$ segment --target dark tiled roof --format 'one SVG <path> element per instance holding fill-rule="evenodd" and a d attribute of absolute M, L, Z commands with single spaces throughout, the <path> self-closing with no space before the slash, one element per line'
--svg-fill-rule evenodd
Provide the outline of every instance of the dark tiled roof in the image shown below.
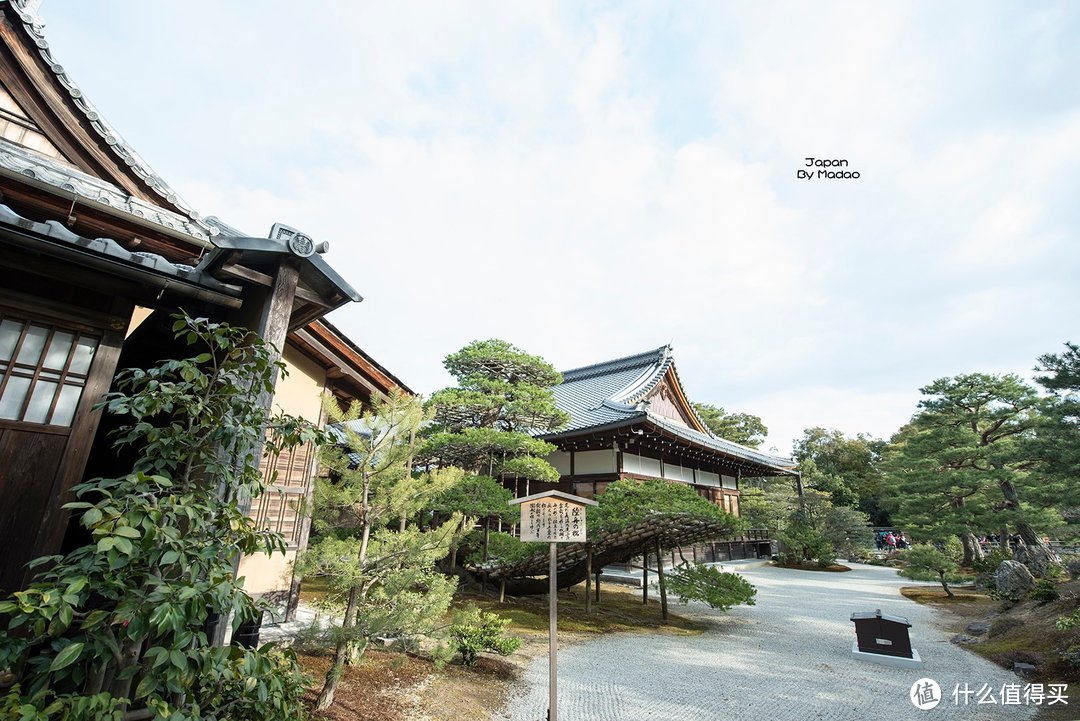
<path fill-rule="evenodd" d="M 558 407 L 572 416 L 564 430 L 544 436 L 550 441 L 585 429 L 637 421 L 650 424 L 698 445 L 775 470 L 791 471 L 795 464 L 791 459 L 770 455 L 718 437 L 710 432 L 703 433 L 649 411 L 646 404 L 639 403 L 665 376 L 670 368 L 679 377 L 673 366 L 672 346 L 666 345 L 653 350 L 563 372 L 563 383 L 552 389 Z"/>
<path fill-rule="evenodd" d="M 24 217 L 5 204 L 0 203 L 0 227 L 28 234 L 38 243 L 44 242 L 64 251 L 75 252 L 79 258 L 108 260 L 113 263 L 113 267 L 122 266 L 141 273 L 146 277 L 155 276 L 216 293 L 218 301 L 234 298 L 239 295 L 239 289 L 217 280 L 199 268 L 173 263 L 162 256 L 153 253 L 128 251 L 111 238 L 87 238 L 72 232 L 59 222 L 54 220 L 39 222 Z"/>

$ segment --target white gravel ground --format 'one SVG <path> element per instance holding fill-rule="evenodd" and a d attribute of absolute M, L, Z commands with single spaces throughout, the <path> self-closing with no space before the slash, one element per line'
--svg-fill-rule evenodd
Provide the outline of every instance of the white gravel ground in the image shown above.
<path fill-rule="evenodd" d="M 905 721 L 909 719 L 958 719 L 984 721 L 1029 719 L 1036 706 L 1000 704 L 1004 684 L 1025 684 L 1020 678 L 949 642 L 950 634 L 935 624 L 935 610 L 903 598 L 897 589 L 911 583 L 897 577 L 893 569 L 860 565 L 845 573 L 806 572 L 758 565 L 728 568 L 744 574 L 757 588 L 757 605 L 720 613 L 703 605 L 673 606 L 678 613 L 709 619 L 711 628 L 698 637 L 610 634 L 563 649 L 559 655 L 560 721 L 679 721 L 747 720 L 766 721 L 825 719 L 832 721 Z M 855 632 L 850 613 L 877 609 L 910 619 L 912 643 L 924 661 L 921 669 L 891 668 L 855 659 L 850 651 Z M 547 706 L 547 656 L 531 661 L 521 689 L 492 721 L 543 721 Z M 913 683 L 924 677 L 932 678 L 942 687 L 942 700 L 935 709 L 919 710 L 908 698 Z M 998 705 L 976 704 L 977 696 L 955 703 L 953 689 L 966 683 L 973 692 L 989 686 Z"/>

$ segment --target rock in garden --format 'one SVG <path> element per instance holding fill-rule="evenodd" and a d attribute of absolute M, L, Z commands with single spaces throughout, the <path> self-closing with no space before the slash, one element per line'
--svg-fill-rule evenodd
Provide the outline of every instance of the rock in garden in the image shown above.
<path fill-rule="evenodd" d="M 990 628 L 990 624 L 985 622 L 975 622 L 968 625 L 965 630 L 970 634 L 976 636 L 980 636 L 986 634 Z"/>
<path fill-rule="evenodd" d="M 960 645 L 966 645 L 975 643 L 979 640 L 974 637 L 962 634 L 957 634 L 950 639 L 952 643 Z"/>
<path fill-rule="evenodd" d="M 994 574 L 995 583 L 998 595 L 1003 599 L 1016 600 L 1026 595 L 1034 587 L 1035 579 L 1026 566 L 1016 560 L 1006 560 L 999 565 Z"/>
<path fill-rule="evenodd" d="M 1051 567 L 1057 564 L 1057 560 L 1044 547 L 1019 545 L 1013 552 L 1013 559 L 1024 564 L 1035 577 L 1046 577 L 1050 571 Z"/>

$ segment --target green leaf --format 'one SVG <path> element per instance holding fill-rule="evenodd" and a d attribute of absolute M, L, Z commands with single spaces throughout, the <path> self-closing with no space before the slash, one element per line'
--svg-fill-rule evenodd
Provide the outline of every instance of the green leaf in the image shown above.
<path fill-rule="evenodd" d="M 158 681 L 155 675 L 149 674 L 142 679 L 138 685 L 135 692 L 135 697 L 136 699 L 148 697 L 158 686 Z"/>
<path fill-rule="evenodd" d="M 141 533 L 136 529 L 130 526 L 119 526 L 112 532 L 116 535 L 131 539 L 137 539 L 141 538 Z"/>
<path fill-rule="evenodd" d="M 54 672 L 64 668 L 70 665 L 76 661 L 80 655 L 84 647 L 84 643 L 80 642 L 76 642 L 67 646 L 57 654 L 50 665 L 49 670 Z"/>

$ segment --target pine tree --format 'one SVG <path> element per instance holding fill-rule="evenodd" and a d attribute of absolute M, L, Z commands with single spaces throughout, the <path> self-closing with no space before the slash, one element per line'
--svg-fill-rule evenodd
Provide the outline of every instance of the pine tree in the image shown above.
<path fill-rule="evenodd" d="M 317 481 L 314 497 L 314 528 L 319 535 L 298 561 L 297 570 L 303 575 L 318 575 L 327 579 L 332 593 L 344 606 L 343 620 L 337 634 L 334 656 L 316 705 L 319 710 L 330 706 L 345 663 L 356 663 L 374 636 L 423 633 L 434 628 L 450 604 L 456 583 L 432 570 L 435 563 L 447 555 L 461 523 L 458 515 L 434 528 L 403 527 L 401 520 L 429 504 L 430 500 L 462 480 L 461 470 L 448 467 L 413 477 L 411 471 L 416 432 L 429 418 L 420 399 L 397 392 L 389 397 L 375 399 L 368 411 L 355 403 L 344 413 L 331 402 L 326 407 L 343 439 L 343 447 L 324 453 L 324 461 L 331 470 L 330 478 Z"/>
<path fill-rule="evenodd" d="M 920 390 L 926 397 L 901 442 L 895 445 L 892 475 L 899 497 L 898 517 L 905 523 L 920 523 L 923 516 L 942 527 L 950 523 L 989 529 L 987 512 L 991 510 L 998 525 L 1011 524 L 1022 538 L 1033 573 L 1046 573 L 1052 558 L 1035 527 L 1060 523 L 1060 515 L 1044 504 L 1033 504 L 1039 477 L 1033 471 L 1039 463 L 1029 448 L 1040 420 L 1041 401 L 1035 390 L 1013 375 L 998 376 L 976 373 L 940 379 Z M 971 541 L 967 533 L 958 533 L 966 546 Z"/>
<path fill-rule="evenodd" d="M 434 414 L 434 423 L 419 454 L 423 462 L 435 467 L 458 466 L 466 471 L 467 477 L 457 491 L 446 494 L 436 501 L 435 508 L 461 512 L 465 526 L 484 518 L 485 535 L 489 528 L 488 519 L 507 515 L 510 493 L 503 490 L 502 480 L 556 483 L 560 473 L 542 457 L 556 451 L 555 445 L 536 439 L 532 435 L 557 430 L 568 421 L 569 416 L 556 407 L 551 387 L 561 382 L 561 376 L 549 363 L 502 340 L 474 341 L 445 359 L 444 366 L 458 380 L 458 386 L 437 391 L 429 400 L 428 407 Z"/>

